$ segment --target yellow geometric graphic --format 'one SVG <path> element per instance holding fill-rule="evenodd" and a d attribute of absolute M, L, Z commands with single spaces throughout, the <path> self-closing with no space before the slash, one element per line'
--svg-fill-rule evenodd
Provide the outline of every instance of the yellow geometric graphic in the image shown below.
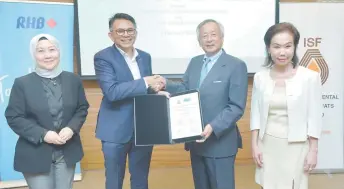
<path fill-rule="evenodd" d="M 307 67 L 312 70 L 320 73 L 320 69 L 317 63 L 314 58 L 312 58 L 308 66 Z"/>
<path fill-rule="evenodd" d="M 329 75 L 329 71 L 328 66 L 326 62 L 322 56 L 319 50 L 320 49 L 308 49 L 302 58 L 300 62 L 300 65 L 312 70 L 316 71 L 320 73 L 322 85 L 323 84 L 327 81 Z"/>

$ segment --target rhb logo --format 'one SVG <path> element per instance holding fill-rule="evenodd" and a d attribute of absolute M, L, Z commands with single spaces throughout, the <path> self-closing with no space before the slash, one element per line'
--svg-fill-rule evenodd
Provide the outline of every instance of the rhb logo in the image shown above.
<path fill-rule="evenodd" d="M 50 27 L 50 28 L 54 28 L 57 24 L 55 20 L 52 18 L 51 18 L 47 20 L 43 17 L 32 17 L 30 16 L 26 17 L 20 16 L 22 17 L 18 17 L 17 20 L 16 28 L 19 29 L 41 29 L 45 27 L 46 25 Z"/>

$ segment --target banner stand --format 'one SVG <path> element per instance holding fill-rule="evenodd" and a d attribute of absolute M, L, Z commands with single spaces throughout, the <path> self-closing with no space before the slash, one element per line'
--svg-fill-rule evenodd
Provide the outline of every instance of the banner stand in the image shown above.
<path fill-rule="evenodd" d="M 297 53 L 299 57 L 300 65 L 320 73 L 322 84 L 322 99 L 319 103 L 323 105 L 323 125 L 321 138 L 319 139 L 318 154 L 318 163 L 316 169 L 311 173 L 320 174 L 344 173 L 344 100 L 343 102 L 344 94 L 344 65 L 344 43 L 340 43 L 344 41 L 344 25 L 339 23 L 344 23 L 344 2 L 300 2 L 280 3 L 280 22 L 290 22 L 300 31 L 300 40 Z"/>
<path fill-rule="evenodd" d="M 6 188 L 27 186 L 22 173 L 14 171 L 13 167 L 14 153 L 15 147 L 18 137 L 7 124 L 6 118 L 4 117 L 4 113 L 7 106 L 12 86 L 15 78 L 25 75 L 31 72 L 35 64 L 30 53 L 30 42 L 32 38 L 38 34 L 44 33 L 52 35 L 59 41 L 60 49 L 60 68 L 65 71 L 73 72 L 74 44 L 74 3 L 43 2 L 35 1 L 0 0 L 0 23 L 2 24 L 0 32 L 0 43 L 6 45 L 0 45 L 0 188 Z M 82 179 L 82 175 L 80 163 L 77 163 L 75 173 L 74 180 L 78 181 Z"/>

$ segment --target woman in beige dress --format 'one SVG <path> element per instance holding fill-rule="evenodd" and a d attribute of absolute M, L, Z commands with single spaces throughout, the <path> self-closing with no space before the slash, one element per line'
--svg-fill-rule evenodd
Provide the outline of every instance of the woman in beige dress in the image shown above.
<path fill-rule="evenodd" d="M 318 140 L 321 134 L 322 120 L 321 89 L 321 79 L 319 73 L 298 65 L 298 59 L 296 55 L 296 49 L 299 42 L 300 35 L 296 28 L 290 23 L 280 23 L 270 27 L 266 33 L 264 39 L 268 55 L 265 67 L 262 71 L 256 73 L 254 77 L 254 82 L 252 91 L 251 112 L 250 126 L 252 133 L 252 148 L 253 158 L 257 166 L 255 178 L 256 182 L 264 189 L 308 189 L 308 175 L 315 167 L 317 163 Z"/>

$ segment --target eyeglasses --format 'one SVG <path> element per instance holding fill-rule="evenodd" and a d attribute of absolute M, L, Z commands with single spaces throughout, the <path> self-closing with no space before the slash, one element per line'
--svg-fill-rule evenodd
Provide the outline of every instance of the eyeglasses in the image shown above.
<path fill-rule="evenodd" d="M 115 30 L 117 34 L 117 35 L 121 36 L 125 35 L 125 31 L 128 35 L 135 35 L 136 33 L 136 29 L 132 28 L 130 28 L 126 30 L 124 29 L 119 29 Z"/>

